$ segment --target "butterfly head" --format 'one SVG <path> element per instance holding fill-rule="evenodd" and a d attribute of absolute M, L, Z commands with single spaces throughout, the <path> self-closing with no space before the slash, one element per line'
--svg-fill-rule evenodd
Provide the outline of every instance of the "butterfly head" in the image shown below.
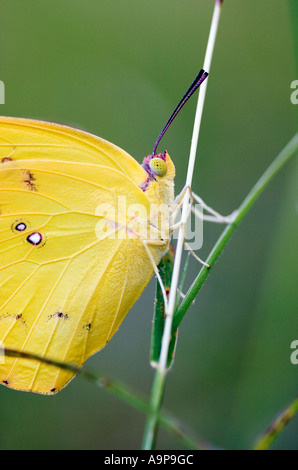
<path fill-rule="evenodd" d="M 164 153 L 155 154 L 151 154 L 144 158 L 142 166 L 146 171 L 148 175 L 146 182 L 143 184 L 142 189 L 146 190 L 150 184 L 150 182 L 154 182 L 165 183 L 168 181 L 172 182 L 175 176 L 175 168 L 173 163 L 166 150 Z"/>

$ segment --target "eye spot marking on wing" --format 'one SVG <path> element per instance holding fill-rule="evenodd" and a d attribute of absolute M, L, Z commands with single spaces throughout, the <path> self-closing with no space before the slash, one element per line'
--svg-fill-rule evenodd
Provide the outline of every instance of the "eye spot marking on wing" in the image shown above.
<path fill-rule="evenodd" d="M 12 232 L 16 234 L 17 233 L 26 231 L 29 227 L 30 229 L 30 225 L 28 221 L 23 219 L 18 219 L 10 227 Z"/>
<path fill-rule="evenodd" d="M 37 191 L 37 187 L 35 183 L 36 180 L 33 174 L 28 170 L 22 170 L 23 176 L 23 182 L 30 191 Z"/>
<path fill-rule="evenodd" d="M 56 392 L 56 388 L 52 388 L 50 391 L 51 393 L 55 393 Z"/>
<path fill-rule="evenodd" d="M 68 314 L 64 314 L 63 312 L 59 311 L 54 314 L 48 316 L 48 321 L 54 318 L 58 319 L 59 321 L 59 319 L 68 320 L 69 318 Z"/>
<path fill-rule="evenodd" d="M 26 230 L 27 227 L 25 223 L 21 222 L 22 223 L 17 224 L 15 228 L 17 231 L 21 231 L 21 232 Z"/>
<path fill-rule="evenodd" d="M 10 384 L 9 383 L 7 380 L 3 380 L 2 383 L 6 385 Z"/>
<path fill-rule="evenodd" d="M 88 323 L 84 325 L 83 328 L 84 329 L 88 331 L 90 330 L 92 325 L 90 324 L 92 323 Z"/>
<path fill-rule="evenodd" d="M 41 241 L 42 243 L 43 238 L 42 234 L 38 232 L 33 232 L 28 236 L 26 240 L 30 243 L 35 246 L 40 245 Z"/>

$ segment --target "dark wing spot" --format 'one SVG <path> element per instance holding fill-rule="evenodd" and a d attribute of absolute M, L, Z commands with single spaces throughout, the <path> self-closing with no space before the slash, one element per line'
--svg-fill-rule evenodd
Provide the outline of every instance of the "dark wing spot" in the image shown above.
<path fill-rule="evenodd" d="M 63 312 L 59 311 L 55 313 L 56 314 L 50 315 L 48 316 L 48 320 L 50 320 L 54 318 L 60 319 L 61 317 L 64 320 L 68 320 L 69 318 L 68 314 L 63 314 Z"/>
<path fill-rule="evenodd" d="M 0 321 L 8 319 L 11 319 L 16 321 L 20 320 L 21 323 L 25 326 L 27 326 L 22 314 L 17 314 L 17 315 L 7 312 L 6 314 L 2 314 L 0 317 Z"/>
<path fill-rule="evenodd" d="M 57 315 L 59 318 L 63 318 L 65 320 L 69 319 L 69 318 L 68 314 L 64 314 L 61 312 L 60 311 Z"/>
<path fill-rule="evenodd" d="M 33 232 L 27 237 L 27 241 L 30 243 L 35 246 L 39 245 L 42 241 L 43 239 L 42 235 L 38 232 Z"/>
<path fill-rule="evenodd" d="M 21 222 L 22 223 L 18 223 L 15 227 L 16 230 L 19 231 L 25 231 L 27 227 L 25 223 Z"/>
<path fill-rule="evenodd" d="M 19 319 L 26 327 L 26 322 L 22 314 L 17 314 L 15 318 L 17 322 Z"/>
<path fill-rule="evenodd" d="M 23 232 L 29 228 L 30 228 L 30 225 L 28 221 L 24 219 L 19 219 L 17 220 L 11 224 L 11 231 L 15 233 L 19 232 Z"/>
<path fill-rule="evenodd" d="M 88 331 L 91 329 L 91 323 L 88 323 L 82 327 Z"/>
<path fill-rule="evenodd" d="M 1 162 L 1 163 L 5 163 L 8 162 L 13 161 L 13 159 L 9 157 L 6 157 L 2 159 Z"/>
<path fill-rule="evenodd" d="M 3 384 L 8 385 L 8 381 L 7 380 L 3 380 Z"/>
<path fill-rule="evenodd" d="M 22 170 L 24 179 L 22 180 L 30 191 L 37 191 L 37 187 L 35 183 L 33 182 L 36 181 L 36 180 L 33 174 L 28 170 Z"/>
<path fill-rule="evenodd" d="M 55 393 L 56 392 L 56 388 L 54 388 L 50 390 L 51 393 Z"/>

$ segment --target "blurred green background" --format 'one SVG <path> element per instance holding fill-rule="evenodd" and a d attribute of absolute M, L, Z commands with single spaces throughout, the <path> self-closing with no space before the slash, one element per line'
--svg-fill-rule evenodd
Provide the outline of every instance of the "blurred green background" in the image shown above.
<path fill-rule="evenodd" d="M 1 0 L 0 78 L 6 86 L 6 104 L 1 106 L 1 114 L 54 121 L 71 125 L 90 131 L 121 146 L 139 161 L 151 151 L 155 140 L 174 107 L 202 65 L 214 4 L 213 0 L 152 0 L 148 2 L 137 0 Z M 296 396 L 298 385 L 298 367 L 290 363 L 290 343 L 298 338 L 297 293 L 297 163 L 293 159 L 267 189 L 237 231 L 180 328 L 176 360 L 166 388 L 165 406 L 198 435 L 228 449 L 248 449 L 277 413 Z M 229 213 L 237 207 L 262 173 L 297 130 L 298 105 L 290 104 L 290 83 L 298 78 L 295 57 L 295 28 L 297 33 L 297 3 L 283 0 L 258 1 L 225 0 L 209 83 L 199 145 L 193 188 L 210 205 L 222 213 Z M 76 377 L 68 387 L 54 397 L 46 397 L 0 388 L 0 449 L 138 449 L 141 445 L 145 417 L 92 384 Z M 148 396 L 154 374 L 148 362 L 153 307 L 154 285 L 152 281 L 107 347 L 88 361 L 87 366 L 128 383 Z M 175 163 L 177 171 L 176 183 L 177 193 L 182 189 L 186 171 L 196 100 L 192 99 L 169 131 L 160 148 L 167 148 Z M 296 417 L 274 445 L 274 449 L 298 449 L 298 421 Z M 201 257 L 205 258 L 223 228 L 206 224 Z M 180 449 L 180 443 L 161 430 L 158 442 L 159 449 Z M 192 280 L 200 266 L 192 259 L 188 279 Z"/>

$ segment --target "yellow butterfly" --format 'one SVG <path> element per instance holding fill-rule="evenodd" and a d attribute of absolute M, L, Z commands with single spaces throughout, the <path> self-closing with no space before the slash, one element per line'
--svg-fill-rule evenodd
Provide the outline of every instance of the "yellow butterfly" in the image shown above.
<path fill-rule="evenodd" d="M 153 273 L 153 263 L 157 264 L 169 246 L 171 212 L 174 201 L 174 165 L 167 152 L 146 156 L 142 166 L 124 151 L 115 145 L 85 132 L 53 123 L 15 118 L 1 117 L 0 122 L 0 346 L 6 347 L 81 366 L 89 356 L 105 346 L 117 330 L 126 314 L 145 288 Z M 55 393 L 68 383 L 74 373 L 34 360 L 6 357 L 0 367 L 0 382 L 12 388 L 48 394 Z"/>

